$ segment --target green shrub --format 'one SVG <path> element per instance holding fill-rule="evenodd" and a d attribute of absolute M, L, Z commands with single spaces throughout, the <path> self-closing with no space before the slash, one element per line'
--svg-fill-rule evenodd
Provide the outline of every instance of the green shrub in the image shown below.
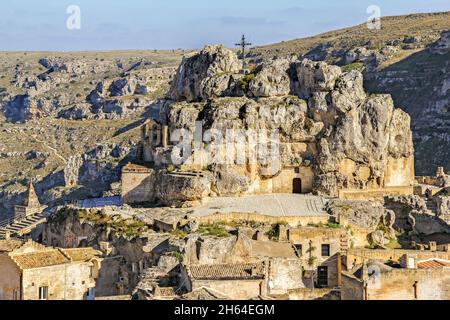
<path fill-rule="evenodd" d="M 246 94 L 249 90 L 249 86 L 251 81 L 255 79 L 255 74 L 251 73 L 246 75 L 241 79 L 240 80 L 239 82 L 239 86 Z"/>
<path fill-rule="evenodd" d="M 361 62 L 355 62 L 344 66 L 341 68 L 343 72 L 349 72 L 354 70 L 361 71 L 363 70 L 364 66 L 365 65 Z"/>
<path fill-rule="evenodd" d="M 187 233 L 182 230 L 178 229 L 177 229 L 174 231 L 170 233 L 175 237 L 179 239 L 182 239 L 186 237 L 187 235 Z"/>
<path fill-rule="evenodd" d="M 175 251 L 171 253 L 172 256 L 176 258 L 178 258 L 176 259 L 180 262 L 178 263 L 182 263 L 184 259 L 184 257 L 182 253 Z"/>
<path fill-rule="evenodd" d="M 229 235 L 229 234 L 226 230 L 224 225 L 220 223 L 216 223 L 212 224 L 204 224 L 200 225 L 199 229 L 199 233 L 205 236 L 213 236 L 221 238 L 230 236 Z"/>

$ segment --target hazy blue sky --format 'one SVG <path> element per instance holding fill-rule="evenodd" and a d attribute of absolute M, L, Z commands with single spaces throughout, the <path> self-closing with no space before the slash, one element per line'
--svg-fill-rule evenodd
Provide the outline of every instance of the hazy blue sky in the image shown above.
<path fill-rule="evenodd" d="M 198 48 L 208 43 L 222 43 L 232 47 L 244 32 L 255 45 L 277 42 L 316 34 L 322 32 L 361 23 L 367 20 L 366 8 L 373 4 L 380 6 L 383 16 L 421 12 L 450 11 L 450 0 L 222 0 L 41 0 L 12 0 L 2 2 L 0 14 L 0 50 L 88 50 Z M 69 16 L 66 12 L 68 5 L 78 5 L 81 9 L 81 30 L 67 30 L 66 21 Z"/>

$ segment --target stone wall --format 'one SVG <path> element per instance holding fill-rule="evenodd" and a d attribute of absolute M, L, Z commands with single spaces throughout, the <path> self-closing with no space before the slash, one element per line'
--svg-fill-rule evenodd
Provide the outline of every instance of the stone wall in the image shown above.
<path fill-rule="evenodd" d="M 393 187 L 373 189 L 358 190 L 354 189 L 343 189 L 339 191 L 339 198 L 346 200 L 357 200 L 378 199 L 382 199 L 387 196 L 400 196 L 404 195 L 406 196 L 414 194 L 414 186 L 401 186 L 399 187 Z"/>
<path fill-rule="evenodd" d="M 297 168 L 286 168 L 282 170 L 277 176 L 271 179 L 271 183 L 272 187 L 271 190 L 266 190 L 270 193 L 294 193 L 293 187 L 293 183 L 294 179 L 301 179 L 301 193 L 310 193 L 313 191 L 312 186 L 313 188 L 314 173 L 311 167 L 302 166 Z M 265 190 L 260 190 L 263 192 Z"/>
<path fill-rule="evenodd" d="M 81 300 L 86 299 L 88 288 L 95 288 L 95 283 L 94 279 L 90 277 L 90 263 L 74 263 L 72 264 L 64 264 L 58 265 L 35 269 L 30 269 L 24 270 L 22 279 L 23 285 L 23 300 L 39 300 L 39 287 L 48 286 L 48 300 Z"/>
<path fill-rule="evenodd" d="M 272 258 L 269 264 L 269 280 L 271 280 L 273 284 L 273 287 L 270 291 L 271 294 L 279 294 L 286 293 L 288 290 L 300 288 L 304 288 L 305 286 L 303 282 L 302 275 L 302 263 L 300 259 Z"/>
<path fill-rule="evenodd" d="M 20 278 L 21 270 L 17 266 L 11 259 L 7 254 L 0 254 L 0 300 L 13 300 L 14 296 L 14 290 L 16 293 L 20 299 L 20 295 L 21 285 Z"/>
<path fill-rule="evenodd" d="M 400 269 L 387 272 L 381 273 L 379 287 L 368 286 L 367 296 L 367 300 L 450 300 L 450 274 L 449 270 L 435 270 L 431 269 L 427 270 L 419 270 Z"/>
<path fill-rule="evenodd" d="M 359 279 L 352 275 L 343 272 L 342 279 L 341 300 L 364 300 L 364 285 L 363 281 Z"/>
<path fill-rule="evenodd" d="M 306 226 L 309 224 L 326 224 L 330 218 L 327 216 L 278 216 L 280 217 L 266 215 L 247 213 L 228 213 L 226 214 L 216 214 L 207 216 L 197 217 L 196 216 L 196 220 L 200 223 L 207 224 L 212 224 L 220 222 L 225 222 L 227 223 L 243 221 L 253 221 L 264 224 L 277 224 L 281 222 L 286 222 L 290 227 Z"/>
<path fill-rule="evenodd" d="M 323 289 L 317 289 L 319 288 L 312 289 L 304 288 L 306 289 L 301 289 L 289 290 L 288 293 L 289 300 L 318 300 L 327 299 L 327 301 L 330 297 L 334 297 L 330 299 L 339 300 L 339 292 L 329 288 Z"/>
<path fill-rule="evenodd" d="M 391 157 L 388 158 L 388 162 L 386 168 L 385 167 L 384 186 L 385 188 L 405 186 L 413 186 L 414 184 L 415 171 L 414 170 L 414 157 L 412 156 L 408 158 L 400 158 L 396 159 Z"/>
<path fill-rule="evenodd" d="M 192 283 L 192 290 L 194 290 L 202 287 L 206 287 L 220 292 L 232 299 L 237 300 L 247 300 L 258 297 L 262 292 L 263 288 L 268 284 L 263 280 L 227 280 L 223 281 L 207 280 L 193 280 Z"/>
<path fill-rule="evenodd" d="M 368 249 L 357 248 L 348 250 L 346 257 L 346 266 L 350 269 L 352 265 L 358 265 L 362 264 L 364 260 L 371 260 L 390 261 L 399 262 L 403 255 L 410 254 L 416 256 L 418 260 L 425 260 L 433 258 L 446 259 L 446 260 L 450 259 L 450 252 L 435 252 L 431 251 L 411 250 L 392 249 L 388 250 L 374 250 Z"/>
<path fill-rule="evenodd" d="M 149 170 L 147 171 L 137 172 L 122 170 L 122 177 L 121 181 L 122 185 L 121 193 L 123 202 L 129 204 L 136 204 L 154 201 L 154 188 L 153 190 L 154 178 L 153 171 Z"/>
<path fill-rule="evenodd" d="M 119 289 L 116 284 L 118 284 L 120 280 L 120 268 L 122 264 L 122 257 L 107 257 L 102 260 L 101 267 L 99 271 L 99 276 L 96 280 L 96 284 L 95 289 L 96 293 L 96 297 L 102 297 L 115 296 L 120 294 Z"/>

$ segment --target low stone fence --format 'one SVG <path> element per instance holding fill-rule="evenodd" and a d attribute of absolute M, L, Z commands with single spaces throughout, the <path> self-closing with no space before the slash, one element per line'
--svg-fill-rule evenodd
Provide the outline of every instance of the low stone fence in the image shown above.
<path fill-rule="evenodd" d="M 343 190 L 339 191 L 339 198 L 345 200 L 366 200 L 369 198 L 382 199 L 387 196 L 414 195 L 414 188 L 411 186 L 405 186 L 403 187 L 392 187 L 376 189 L 356 190 Z"/>
<path fill-rule="evenodd" d="M 220 222 L 225 222 L 227 223 L 243 221 L 252 221 L 260 223 L 269 224 L 281 224 L 285 223 L 292 227 L 305 226 L 309 224 L 326 224 L 329 220 L 329 216 L 325 215 L 321 216 L 275 216 L 265 215 L 253 213 L 228 213 L 224 214 L 215 214 L 206 216 L 196 217 L 195 218 L 199 223 L 208 224 L 212 224 Z"/>
<path fill-rule="evenodd" d="M 288 291 L 289 300 L 319 300 L 325 298 L 335 300 L 340 300 L 340 291 L 335 289 L 330 288 L 316 289 L 302 288 L 297 289 L 293 289 Z"/>

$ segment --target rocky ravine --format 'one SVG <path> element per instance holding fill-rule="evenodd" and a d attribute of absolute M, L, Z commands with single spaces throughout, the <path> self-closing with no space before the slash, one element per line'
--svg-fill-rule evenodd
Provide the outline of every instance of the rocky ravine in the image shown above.
<path fill-rule="evenodd" d="M 147 52 L 70 53 L 0 53 L 0 219 L 11 214 L 14 205 L 22 203 L 28 182 L 32 180 L 42 203 L 51 204 L 90 197 L 100 196 L 111 189 L 111 183 L 119 181 L 121 168 L 124 163 L 135 159 L 140 136 L 139 130 L 133 130 L 145 115 L 158 108 L 158 102 L 166 92 L 183 52 Z"/>

